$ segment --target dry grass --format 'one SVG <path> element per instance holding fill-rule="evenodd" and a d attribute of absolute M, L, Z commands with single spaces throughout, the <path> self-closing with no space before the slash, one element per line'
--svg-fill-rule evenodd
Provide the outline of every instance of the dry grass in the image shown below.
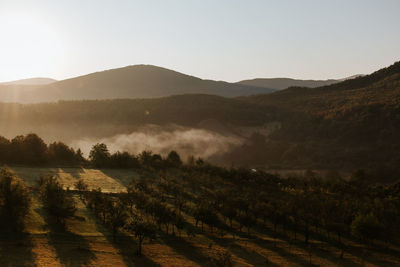
<path fill-rule="evenodd" d="M 138 177 L 137 173 L 131 170 L 101 169 L 103 170 L 96 169 L 74 168 L 40 168 L 18 167 L 10 167 L 11 170 L 24 180 L 27 185 L 32 186 L 34 185 L 36 179 L 43 175 L 55 175 L 66 188 L 68 187 L 74 190 L 74 185 L 77 180 L 81 178 L 89 185 L 89 189 L 96 189 L 100 187 L 103 192 L 113 192 L 115 193 L 123 191 L 132 179 Z"/>

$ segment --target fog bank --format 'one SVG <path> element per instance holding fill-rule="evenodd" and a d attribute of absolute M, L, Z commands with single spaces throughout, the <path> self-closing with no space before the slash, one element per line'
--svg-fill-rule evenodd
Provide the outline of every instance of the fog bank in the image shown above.
<path fill-rule="evenodd" d="M 244 142 L 241 138 L 232 135 L 228 136 L 222 135 L 218 133 L 202 129 L 188 128 L 177 126 L 160 127 L 162 126 L 149 125 L 141 128 L 129 134 L 119 134 L 112 137 L 96 139 L 90 138 L 72 141 L 70 145 L 75 148 L 80 148 L 87 157 L 92 146 L 97 143 L 105 143 L 111 152 L 122 151 L 127 151 L 133 154 L 137 154 L 145 150 L 149 150 L 155 153 L 165 155 L 172 150 L 176 150 L 184 161 L 190 155 L 207 159 L 213 156 L 221 155 L 228 152 L 235 147 L 240 145 Z"/>

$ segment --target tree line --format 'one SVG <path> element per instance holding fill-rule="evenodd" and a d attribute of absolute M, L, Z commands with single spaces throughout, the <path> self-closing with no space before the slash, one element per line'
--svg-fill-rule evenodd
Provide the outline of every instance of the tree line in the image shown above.
<path fill-rule="evenodd" d="M 134 155 L 127 152 L 120 152 L 110 153 L 106 145 L 102 143 L 96 144 L 92 147 L 88 158 L 85 158 L 81 150 L 70 147 L 62 142 L 55 142 L 47 144 L 37 135 L 32 133 L 25 135 L 20 135 L 10 140 L 4 137 L 0 136 L 0 164 L 17 164 L 35 166 L 82 166 L 100 168 L 138 168 L 142 165 L 157 167 L 172 167 L 179 166 L 182 162 L 178 153 L 172 150 L 165 158 L 150 151 L 144 151 L 138 155 Z"/>

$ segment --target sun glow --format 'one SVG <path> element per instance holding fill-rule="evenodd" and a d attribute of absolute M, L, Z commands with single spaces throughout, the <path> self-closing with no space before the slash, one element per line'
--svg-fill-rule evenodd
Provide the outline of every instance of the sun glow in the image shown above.
<path fill-rule="evenodd" d="M 46 21 L 45 19 L 28 13 L 15 12 L 0 16 L 0 57 L 1 71 L 7 73 L 7 77 L 26 78 L 43 74 L 50 64 L 56 69 L 59 61 L 65 61 L 65 54 L 66 44 L 62 37 L 61 33 L 57 31 L 50 21 Z"/>

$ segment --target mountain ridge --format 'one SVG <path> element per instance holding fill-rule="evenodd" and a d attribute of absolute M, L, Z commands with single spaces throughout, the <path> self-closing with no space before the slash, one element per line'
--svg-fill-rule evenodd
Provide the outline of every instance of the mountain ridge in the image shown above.
<path fill-rule="evenodd" d="M 62 100 L 101 99 L 142 98 L 147 98 L 162 97 L 183 94 L 212 94 L 227 97 L 233 97 L 246 95 L 270 93 L 272 89 L 230 83 L 222 81 L 205 80 L 192 76 L 157 66 L 143 65 L 135 65 L 92 73 L 85 75 L 56 82 L 35 88 L 21 88 L 19 92 L 13 95 L 18 95 L 18 99 L 13 99 L 14 102 L 21 102 L 25 103 L 36 102 L 51 102 Z M 8 93 L 3 90 L 3 94 L 0 93 L 0 100 L 5 101 L 4 96 Z"/>
<path fill-rule="evenodd" d="M 61 100 L 90 100 L 134 98 L 154 98 L 185 94 L 209 94 L 227 97 L 232 97 L 267 94 L 289 87 L 298 85 L 312 87 L 324 85 L 329 85 L 333 83 L 339 82 L 339 80 L 327 80 L 323 81 L 313 80 L 298 80 L 287 78 L 257 79 L 233 83 L 200 78 L 162 67 L 146 64 L 140 64 L 95 72 L 58 81 L 50 80 L 44 80 L 47 78 L 36 78 L 0 84 L 0 101 L 7 102 L 35 103 L 44 102 L 53 102 Z M 30 84 L 36 79 L 45 79 L 40 82 L 37 80 L 35 85 Z M 262 83 L 268 80 L 271 88 Z"/>
<path fill-rule="evenodd" d="M 237 82 L 239 84 L 250 85 L 254 86 L 272 88 L 278 90 L 282 90 L 291 87 L 295 86 L 304 87 L 308 87 L 313 88 L 336 83 L 340 82 L 340 80 L 331 79 L 325 80 L 313 80 L 311 79 L 307 80 L 288 78 L 283 77 L 279 78 L 259 78 L 244 80 Z"/>
<path fill-rule="evenodd" d="M 37 86 L 50 84 L 54 82 L 57 82 L 57 80 L 51 78 L 41 77 L 35 77 L 33 78 L 29 78 L 17 80 L 13 81 L 5 82 L 0 83 L 0 85 L 24 85 Z"/>

